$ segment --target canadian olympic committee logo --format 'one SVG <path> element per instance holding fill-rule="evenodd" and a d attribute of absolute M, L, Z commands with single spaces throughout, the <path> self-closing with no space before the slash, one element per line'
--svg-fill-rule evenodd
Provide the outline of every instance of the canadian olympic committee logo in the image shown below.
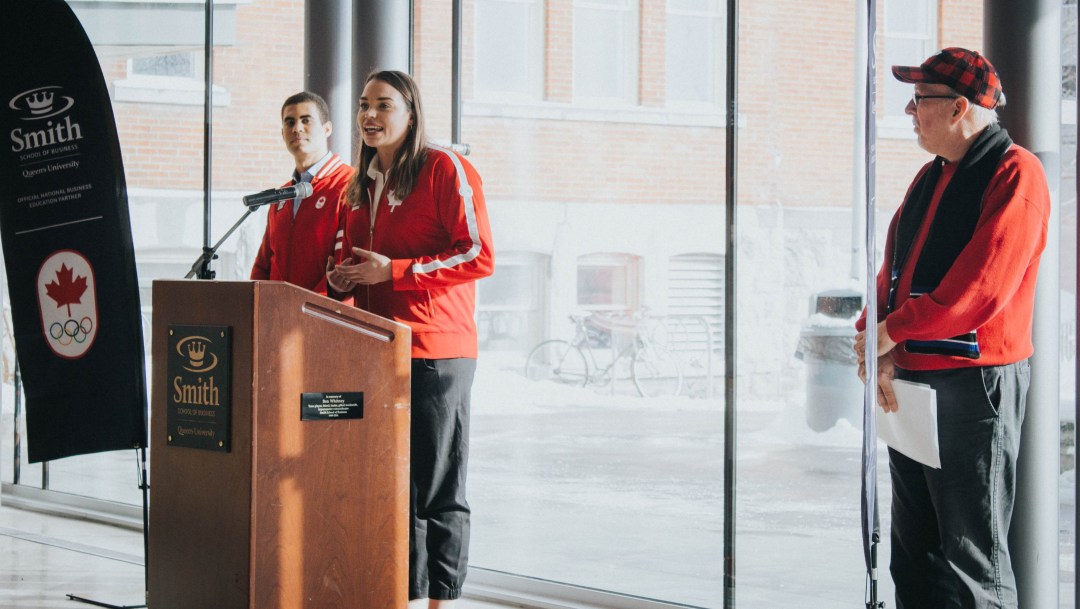
<path fill-rule="evenodd" d="M 218 366 L 217 356 L 211 351 L 207 350 L 208 346 L 212 345 L 212 341 L 208 338 L 203 336 L 187 336 L 178 341 L 176 345 L 176 351 L 183 361 L 183 369 L 196 373 L 204 373 L 212 370 Z"/>
<path fill-rule="evenodd" d="M 50 255 L 41 266 L 37 278 L 37 291 L 40 317 L 46 342 L 56 355 L 68 359 L 80 359 L 92 346 L 98 329 L 98 315 L 96 299 L 96 282 L 94 270 L 87 258 L 75 250 L 59 250 Z"/>
<path fill-rule="evenodd" d="M 53 85 L 39 87 L 19 93 L 9 101 L 8 106 L 20 114 L 20 118 L 27 121 L 47 119 L 62 114 L 74 106 L 74 98 L 59 94 L 63 88 L 59 86 Z"/>

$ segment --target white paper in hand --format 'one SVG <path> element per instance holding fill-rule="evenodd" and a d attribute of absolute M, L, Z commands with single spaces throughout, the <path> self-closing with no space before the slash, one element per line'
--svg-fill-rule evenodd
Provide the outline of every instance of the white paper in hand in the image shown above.
<path fill-rule="evenodd" d="M 879 408 L 875 409 L 878 435 L 888 446 L 914 460 L 937 469 L 941 468 L 938 438 L 936 391 L 928 385 L 893 379 L 892 384 L 898 406 L 897 412 L 885 413 Z"/>

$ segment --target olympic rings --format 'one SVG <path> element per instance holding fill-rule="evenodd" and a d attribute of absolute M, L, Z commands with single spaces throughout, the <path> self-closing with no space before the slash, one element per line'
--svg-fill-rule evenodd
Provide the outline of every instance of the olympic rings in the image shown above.
<path fill-rule="evenodd" d="M 79 322 L 74 319 L 69 319 L 62 324 L 59 322 L 55 322 L 49 326 L 49 334 L 51 338 L 62 346 L 69 346 L 72 342 L 83 343 L 88 339 L 89 335 L 93 329 L 93 321 L 85 315 Z"/>

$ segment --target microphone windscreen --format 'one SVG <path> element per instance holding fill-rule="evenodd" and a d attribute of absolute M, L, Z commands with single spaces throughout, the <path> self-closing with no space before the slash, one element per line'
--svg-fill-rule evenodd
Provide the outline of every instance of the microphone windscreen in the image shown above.
<path fill-rule="evenodd" d="M 307 198 L 313 194 L 313 189 L 312 185 L 308 182 L 300 182 L 296 184 L 298 194 L 300 198 Z"/>

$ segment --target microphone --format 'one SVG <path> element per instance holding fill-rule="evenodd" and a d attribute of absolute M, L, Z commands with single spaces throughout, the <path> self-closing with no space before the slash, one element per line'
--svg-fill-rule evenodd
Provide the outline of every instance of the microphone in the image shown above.
<path fill-rule="evenodd" d="M 312 195 L 313 189 L 310 183 L 306 182 L 300 182 L 296 184 L 288 187 L 266 190 L 255 194 L 249 195 L 243 197 L 243 202 L 251 211 L 259 207 L 265 205 L 287 200 L 291 200 L 299 197 L 302 199 Z"/>

